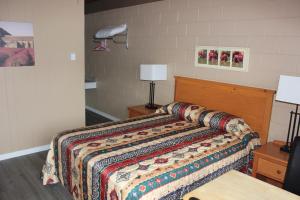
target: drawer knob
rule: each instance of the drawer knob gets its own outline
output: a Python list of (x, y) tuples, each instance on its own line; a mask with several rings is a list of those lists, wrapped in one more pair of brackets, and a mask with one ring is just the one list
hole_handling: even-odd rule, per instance
[(281, 174), (281, 171), (279, 170), (275, 171), (278, 173), (276, 174)]

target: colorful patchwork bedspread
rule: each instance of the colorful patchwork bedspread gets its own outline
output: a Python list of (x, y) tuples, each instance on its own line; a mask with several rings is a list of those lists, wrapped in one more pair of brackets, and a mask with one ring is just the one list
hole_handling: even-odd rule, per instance
[(162, 113), (128, 120), (120, 122), (113, 122), (91, 127), (68, 131), (59, 134), (53, 139), (46, 163), (43, 168), (43, 185), (60, 182), (71, 192), (75, 200), (107, 200), (162, 199), (179, 199), (188, 192), (232, 169), (242, 170), (248, 168), (251, 164), (251, 152), (260, 143), (257, 133), (249, 133), (240, 139), (236, 135), (220, 130), (202, 126), (198, 123), (186, 121), (172, 115)]

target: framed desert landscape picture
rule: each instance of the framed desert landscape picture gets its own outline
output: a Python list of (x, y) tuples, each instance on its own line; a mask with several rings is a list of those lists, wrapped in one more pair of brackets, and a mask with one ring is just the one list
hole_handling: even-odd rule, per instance
[(232, 47), (226, 47), (206, 46), (197, 46), (195, 50), (195, 66), (198, 67), (202, 67), (220, 69), (236, 71), (241, 71), (248, 72), (250, 48)]
[(10, 67), (31, 66), (35, 66), (34, 44), (33, 29), (32, 23), (12, 22), (0, 21), (0, 67)]

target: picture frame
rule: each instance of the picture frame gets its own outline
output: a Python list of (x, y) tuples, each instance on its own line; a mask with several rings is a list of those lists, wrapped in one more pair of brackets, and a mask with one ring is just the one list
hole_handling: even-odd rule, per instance
[(195, 66), (198, 67), (202, 67), (218, 69), (229, 70), (235, 71), (248, 72), (249, 62), (249, 58), (250, 50), (249, 48), (233, 47), (227, 47), (205, 46), (197, 46), (195, 49)]
[(33, 24), (29, 22), (18, 22), (4, 21), (0, 21), (0, 67), (13, 67), (34, 66), (35, 64), (34, 38), (33, 31)]

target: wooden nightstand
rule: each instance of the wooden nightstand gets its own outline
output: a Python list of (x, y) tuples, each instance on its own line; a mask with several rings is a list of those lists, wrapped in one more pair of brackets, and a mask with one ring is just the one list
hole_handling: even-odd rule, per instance
[(130, 118), (139, 116), (146, 115), (150, 114), (155, 113), (156, 109), (149, 109), (144, 106), (146, 105), (137, 105), (139, 106), (134, 106), (128, 107), (128, 117)]
[(280, 151), (280, 149), (281, 145), (276, 142), (270, 142), (257, 149), (254, 153), (253, 174), (254, 177), (259, 177), (263, 176), (263, 178), (262, 179), (272, 184), (277, 186), (281, 186), (284, 181), (287, 166), (289, 155), (290, 154)]

